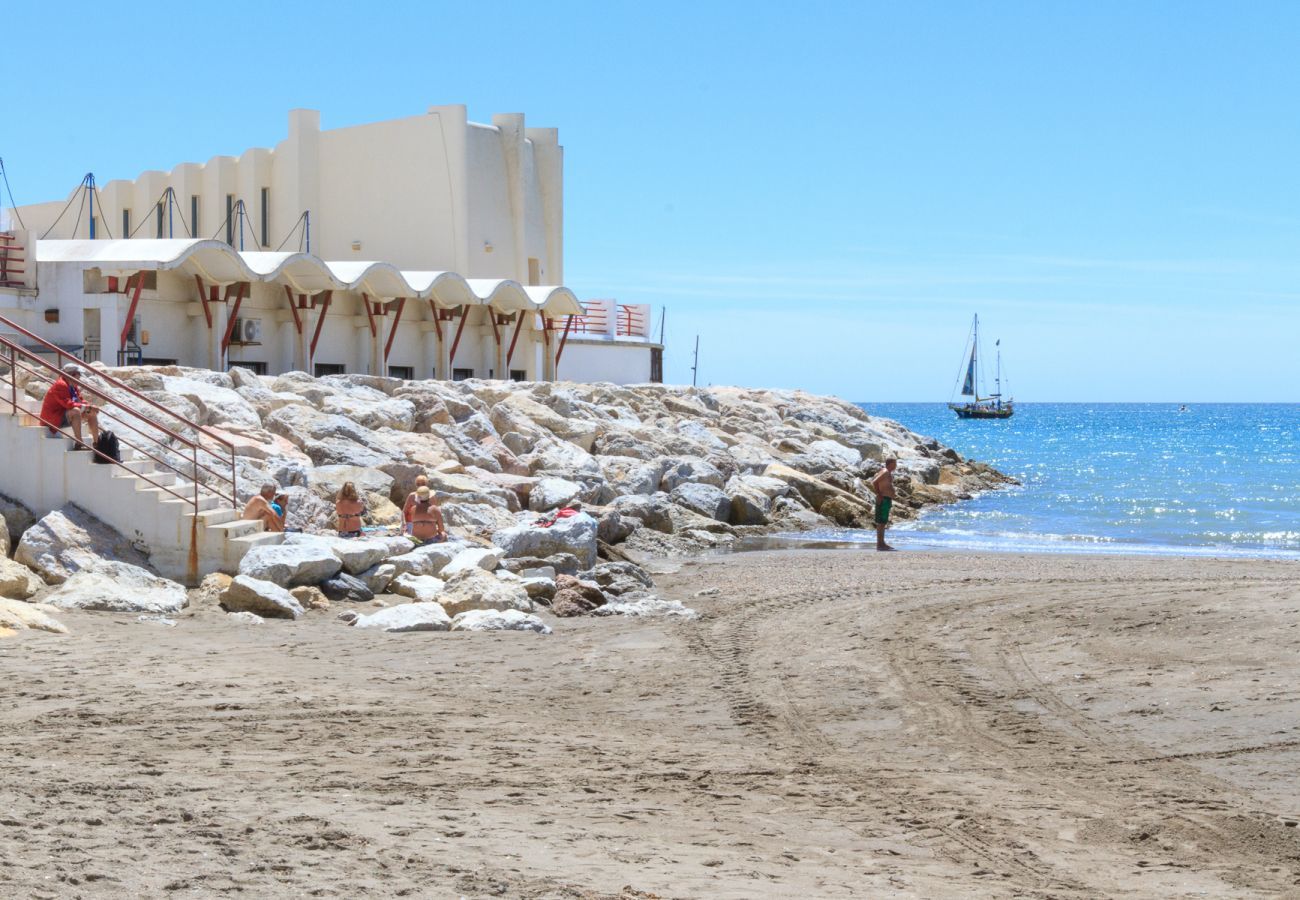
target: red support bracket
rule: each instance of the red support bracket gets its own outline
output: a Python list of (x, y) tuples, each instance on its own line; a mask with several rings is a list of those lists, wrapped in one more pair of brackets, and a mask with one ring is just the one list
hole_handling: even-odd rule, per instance
[(566, 324), (557, 349), (556, 358), (555, 362), (558, 375), (558, 366), (567, 342), (571, 327), (575, 317), (571, 315), (566, 318)]
[(449, 360), (453, 364), (465, 325), (468, 319), (469, 305), (459, 307), (461, 314), (460, 320), (451, 349)]
[(234, 306), (229, 315), (225, 332), (221, 344), (221, 352), (224, 357), (228, 350), (241, 306), (248, 290), (248, 282), (240, 282), (236, 293)]
[(386, 367), (392, 346), (403, 312), (406, 298), (398, 298), (395, 314), (384, 349), (384, 362)]
[(195, 273), (195, 279), (198, 290), (199, 297), (203, 310), (208, 328), (211, 329), (213, 324), (211, 309), (201, 276)]
[(553, 320), (543, 314), (542, 319), (543, 326), (542, 331), (543, 342), (546, 347), (549, 347), (550, 343), (550, 333), (553, 329)]
[(500, 346), (501, 342), (501, 338), (498, 326), (497, 315), (495, 311), (490, 307), (487, 307), (487, 313), (493, 330), (495, 343)]
[(296, 331), (300, 336), (302, 333), (302, 322), (295, 297), (289, 285), (285, 285), (284, 287), (294, 321)]
[(522, 309), (516, 313), (518, 321), (506, 356), (506, 364), (508, 369), (511, 362), (522, 328), (526, 314)]
[(332, 291), (326, 291), (321, 295), (322, 305), (311, 342), (310, 347), (309, 359), (313, 362), (318, 343), (332, 297)]
[(138, 306), (145, 278), (145, 271), (139, 271), (136, 277), (136, 283), (124, 325), (120, 336), (119, 353), (124, 352)]
[(372, 338), (377, 337), (377, 329), (374, 311), (371, 306), (369, 296), (363, 293), (362, 298), (366, 313)]
[(441, 345), (444, 339), (444, 334), (442, 324), (443, 319), (442, 314), (443, 311), (438, 308), (434, 300), (430, 297), (429, 301), (439, 345)]

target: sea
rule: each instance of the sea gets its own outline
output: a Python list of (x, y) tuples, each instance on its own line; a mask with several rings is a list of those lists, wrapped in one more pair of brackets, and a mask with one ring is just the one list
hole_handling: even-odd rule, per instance
[[(941, 403), (861, 403), (869, 414), (894, 420), (1018, 479), (1020, 485), (982, 493), (971, 500), (933, 508), (891, 530), (891, 542), (904, 548), (1024, 552), (1146, 554), (1300, 558), (1300, 404), (1130, 404), (1018, 403), (1010, 420), (960, 420)], [(874, 532), (837, 531), (804, 536), (824, 540), (874, 543)]]

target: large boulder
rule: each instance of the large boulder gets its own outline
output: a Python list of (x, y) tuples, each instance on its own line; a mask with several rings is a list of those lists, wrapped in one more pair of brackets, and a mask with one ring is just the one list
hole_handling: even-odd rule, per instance
[(640, 521), (647, 528), (667, 534), (674, 533), (675, 525), (672, 515), (672, 502), (667, 494), (660, 492), (648, 496), (634, 495), (618, 497), (610, 505), (623, 516), (628, 516)]
[(670, 495), (675, 503), (709, 518), (725, 522), (729, 519), (731, 508), (731, 501), (723, 490), (711, 484), (695, 483), (683, 483), (674, 488)]
[(463, 571), (467, 571), (475, 568), (490, 572), (496, 568), (502, 557), (502, 551), (496, 547), (471, 547), (460, 552), (443, 569), (439, 574), (445, 580)]
[(441, 605), (433, 602), (422, 602), (389, 607), (372, 614), (359, 616), (351, 623), (358, 628), (378, 629), (390, 633), (400, 633), (420, 631), (449, 631), (453, 622)]
[(68, 630), (63, 624), (50, 616), (45, 610), (49, 608), (41, 604), (32, 604), (9, 598), (0, 597), (0, 633), (3, 629), (18, 630), (33, 629), (59, 634), (66, 634)]
[(316, 494), (329, 502), (333, 503), (343, 485), (348, 482), (353, 482), (359, 493), (366, 496), (373, 495), (389, 498), (394, 481), (392, 476), (376, 468), (358, 465), (321, 465), (311, 471), (311, 487)]
[(394, 578), (403, 574), (426, 575), (438, 575), (455, 557), (464, 548), (463, 544), (450, 542), (423, 545), (414, 549), (407, 553), (391, 557), (387, 560), (387, 564), (392, 566)]
[(17, 501), (0, 494), (0, 544), (3, 548), (2, 556), (8, 556), (13, 548), (17, 545), (23, 533), (37, 521), (37, 517), (24, 505)]
[(236, 425), (258, 429), (262, 423), (254, 407), (230, 386), (222, 386), (188, 378), (163, 376), (163, 389), (169, 394), (183, 398), (197, 408), (198, 414), (196, 420), (199, 425)]
[(229, 612), (253, 612), (263, 617), (297, 619), (304, 614), (303, 606), (284, 588), (271, 582), (241, 574), (234, 578), (221, 599), (221, 606)]
[(511, 609), (501, 611), (480, 609), (467, 611), (456, 615), (451, 624), (451, 631), (526, 631), (544, 635), (551, 633), (551, 629), (537, 616)]
[(326, 535), (286, 534), (284, 545), (312, 545), (325, 548), (341, 561), (344, 573), (359, 575), (393, 556), (409, 552), (411, 547), (410, 539), (398, 536), (350, 539)]
[(188, 603), (187, 591), (183, 586), (126, 563), (104, 560), (93, 570), (85, 570), (74, 573), (58, 587), (43, 598), (46, 603), (60, 608), (142, 613), (173, 614), (182, 610)]
[(492, 538), (494, 544), (502, 549), (507, 557), (537, 557), (542, 558), (561, 553), (569, 553), (576, 557), (583, 569), (594, 565), (597, 556), (598, 524), (589, 514), (582, 512), (575, 515), (557, 519), (551, 526), (543, 528), (530, 522), (497, 531)]
[(70, 504), (45, 516), (25, 531), (15, 551), (14, 559), (33, 570), (47, 583), (55, 585), (62, 583), (77, 572), (94, 570), (110, 559), (147, 569), (148, 558), (127, 539), (107, 525), (79, 508)]
[(316, 542), (256, 546), (246, 554), (240, 564), (239, 573), (251, 578), (271, 582), (287, 588), (302, 585), (315, 585), (334, 577), (342, 568), (342, 562), (326, 545)]
[(832, 499), (840, 501), (833, 505), (832, 510), (842, 514), (844, 510), (860, 511), (865, 508), (869, 513), (870, 507), (864, 501), (847, 492), (835, 487), (823, 480), (781, 464), (775, 464), (768, 467), (765, 473), (766, 477), (778, 479), (795, 489), (812, 508), (819, 511)]
[(45, 586), (41, 579), (25, 566), (13, 560), (0, 556), (0, 597), (21, 600), (26, 600), (33, 596)]
[(374, 594), (370, 589), (365, 581), (357, 577), (340, 572), (336, 575), (319, 583), (319, 588), (326, 598), (333, 602), (367, 603), (374, 599)]
[(530, 491), (529, 500), (529, 509), (536, 512), (544, 512), (569, 505), (583, 493), (584, 488), (582, 484), (565, 479), (553, 477), (544, 477), (537, 481)]
[(445, 588), (445, 581), (434, 576), (404, 574), (393, 579), (387, 588), (388, 592), (402, 596), (408, 597), (418, 602), (429, 602), (437, 600), (442, 594)]
[(578, 418), (562, 415), (520, 392), (505, 398), (499, 406), (507, 407), (535, 425), (549, 431), (556, 436), (572, 443), (589, 453), (600, 430), (596, 423)]
[(667, 493), (680, 485), (690, 483), (700, 483), (720, 488), (725, 484), (726, 478), (718, 468), (705, 460), (696, 458), (672, 460), (666, 467), (660, 482), (660, 488)]
[(439, 601), (449, 614), (454, 616), (468, 610), (530, 610), (532, 605), (529, 595), (520, 582), (506, 582), (480, 569), (476, 568), (462, 572), (448, 581)]

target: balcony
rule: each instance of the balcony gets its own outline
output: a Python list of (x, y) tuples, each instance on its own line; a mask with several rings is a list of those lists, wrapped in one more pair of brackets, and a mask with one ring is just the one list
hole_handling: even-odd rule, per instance
[(610, 300), (591, 300), (583, 302), (587, 314), (574, 317), (570, 333), (572, 337), (601, 340), (637, 342), (647, 342), (651, 340), (650, 330), (651, 309), (648, 304), (623, 304)]

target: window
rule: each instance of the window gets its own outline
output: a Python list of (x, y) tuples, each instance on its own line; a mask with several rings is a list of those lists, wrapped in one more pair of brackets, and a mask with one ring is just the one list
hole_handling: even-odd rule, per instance
[(140, 357), (137, 365), (150, 366), (173, 366), (177, 365), (177, 359)]
[(650, 383), (663, 383), (663, 347), (652, 347), (650, 350), (651, 355), (650, 360)]
[(474, 370), (471, 368), (453, 368), (453, 381), (463, 381), (474, 377)]
[(329, 375), (338, 375), (346, 373), (344, 364), (322, 363), (316, 363), (314, 367), (314, 373), (315, 377), (321, 377)]
[(512, 370), (509, 371), (510, 380), (516, 382), (523, 382), (527, 381), (527, 372), (524, 370)]
[(529, 257), (528, 260), (528, 285), (539, 285), (541, 282), (540, 267), (540, 263), (538, 259)]
[(200, 226), (199, 219), (199, 195), (191, 195), (190, 202), (190, 215), (191, 237), (195, 238), (199, 237)]
[(261, 244), (263, 248), (269, 247), (270, 238), (269, 221), (269, 187), (263, 187), (261, 190)]
[(250, 371), (256, 375), (264, 375), (268, 374), (268, 363), (260, 361), (240, 360), (230, 364), (227, 370), (239, 367)]
[(160, 201), (156, 206), (156, 237), (160, 239), (164, 237), (164, 205)]
[(122, 238), (128, 238), (131, 236), (131, 209), (122, 209)]
[(234, 247), (234, 230), (235, 224), (234, 220), (235, 202), (235, 196), (229, 193), (226, 197), (226, 241), (230, 246)]
[(389, 366), (388, 371), (388, 376), (409, 381), (414, 379), (414, 368), (410, 366)]

